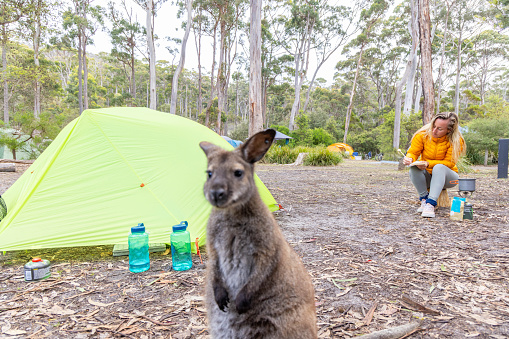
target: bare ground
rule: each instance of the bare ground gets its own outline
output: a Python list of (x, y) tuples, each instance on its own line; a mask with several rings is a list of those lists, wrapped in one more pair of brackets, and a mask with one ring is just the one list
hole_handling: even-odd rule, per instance
[[(418, 206), (415, 194), (408, 178), (408, 171), (397, 171), (396, 166), (372, 161), (347, 161), (337, 166), (324, 168), (280, 165), (259, 165), (256, 172), (284, 209), (274, 214), (289, 242), (299, 254), (313, 278), (316, 294), (319, 336), (323, 338), (347, 338), (416, 321), (421, 322), (420, 329), (412, 334), (410, 338), (509, 338), (509, 250), (508, 241), (509, 187), (507, 179), (497, 179), (496, 167), (480, 167), (467, 177), (477, 178), (477, 190), (471, 199), (474, 204), (474, 221), (450, 221), (447, 209), (440, 209), (435, 219), (422, 219), (415, 211)], [(169, 271), (170, 257), (160, 253), (151, 255), (151, 270), (136, 275), (129, 272), (127, 257), (111, 257), (112, 246), (85, 248), (10, 252), (0, 257), (0, 336), (26, 338), (101, 338), (120, 337), (143, 338), (208, 338), (203, 300), (204, 266), (196, 256), (193, 269), (186, 272)], [(36, 254), (52, 261), (52, 278), (33, 283), (23, 282), (22, 265)], [(17, 173), (0, 173), (0, 194), (6, 190), (28, 166), (18, 163)], [(206, 251), (202, 248), (202, 256), (206, 265)]]

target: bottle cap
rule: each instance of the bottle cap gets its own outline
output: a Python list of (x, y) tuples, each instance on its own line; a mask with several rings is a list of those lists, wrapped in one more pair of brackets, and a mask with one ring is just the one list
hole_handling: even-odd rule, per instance
[(37, 257), (36, 257), (32, 259), (32, 262), (42, 262), (42, 259)]
[(131, 232), (134, 233), (141, 233), (145, 232), (145, 227), (143, 223), (140, 223), (136, 226), (131, 228)]
[(174, 232), (177, 231), (185, 231), (187, 229), (188, 223), (187, 221), (181, 221), (180, 224), (176, 225), (173, 226), (173, 230)]

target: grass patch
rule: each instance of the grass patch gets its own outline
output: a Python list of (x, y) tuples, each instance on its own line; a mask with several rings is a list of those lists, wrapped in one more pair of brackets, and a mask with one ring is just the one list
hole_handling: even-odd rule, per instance
[[(121, 256), (113, 257), (113, 249), (114, 245), (101, 245), (97, 246), (75, 247), (59, 248), (37, 249), (11, 251), (7, 251), (6, 254), (0, 254), (0, 267), (5, 266), (16, 266), (25, 264), (35, 257), (39, 257), (43, 259), (49, 260), (52, 264), (66, 262), (72, 263), (83, 262), (112, 262), (124, 260), (128, 260), (128, 256)], [(162, 256), (162, 252), (149, 253), (151, 259)], [(166, 256), (170, 262), (171, 260), (171, 256)]]
[(315, 147), (317, 148), (311, 149), (308, 155), (304, 160), (304, 165), (311, 166), (334, 166), (342, 162), (343, 162), (343, 157), (339, 153), (330, 151), (325, 147)]

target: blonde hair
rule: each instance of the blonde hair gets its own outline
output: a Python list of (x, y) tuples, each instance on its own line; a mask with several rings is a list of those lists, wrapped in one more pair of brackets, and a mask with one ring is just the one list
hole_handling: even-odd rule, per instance
[(453, 112), (440, 112), (433, 117), (430, 123), (427, 124), (422, 127), (415, 133), (413, 137), (421, 132), (425, 138), (432, 139), (432, 132), (434, 124), (437, 119), (445, 120), (449, 120), (448, 125), (448, 133), (447, 131), (448, 140), (452, 146), (452, 162), (456, 164), (460, 157), (466, 153), (466, 145), (463, 137), (459, 129), (459, 117)]

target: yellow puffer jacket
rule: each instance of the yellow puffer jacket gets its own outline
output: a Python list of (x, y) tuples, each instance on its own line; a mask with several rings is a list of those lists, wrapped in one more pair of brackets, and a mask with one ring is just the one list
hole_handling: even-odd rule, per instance
[(443, 164), (458, 173), (458, 170), (455, 163), (452, 162), (452, 148), (447, 135), (440, 138), (428, 138), (424, 137), (424, 131), (414, 136), (412, 140), (410, 148), (408, 151), (406, 156), (411, 158), (415, 161), (421, 156), (421, 161), (427, 161), (430, 165), (425, 169), (431, 174), (434, 166), (438, 164)]

